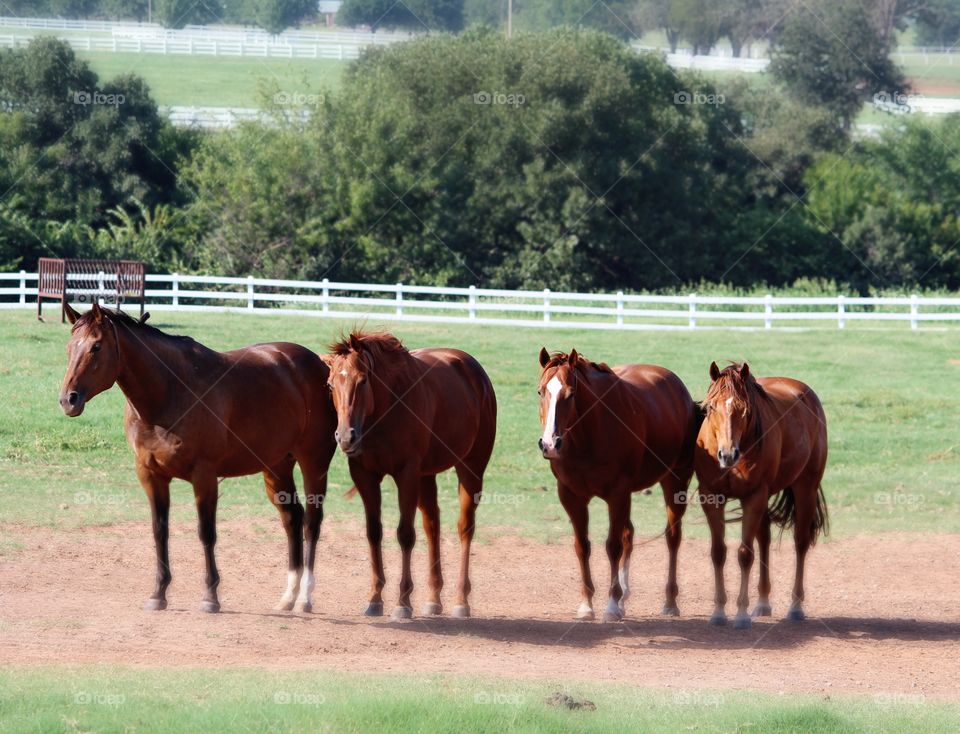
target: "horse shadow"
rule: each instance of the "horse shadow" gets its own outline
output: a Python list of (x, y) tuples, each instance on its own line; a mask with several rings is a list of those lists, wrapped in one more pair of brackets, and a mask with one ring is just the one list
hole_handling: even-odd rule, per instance
[(387, 619), (375, 621), (328, 618), (326, 622), (338, 625), (368, 625), (414, 636), (471, 638), (499, 642), (512, 642), (538, 646), (588, 649), (613, 641), (626, 648), (657, 650), (741, 650), (745, 649), (784, 650), (799, 648), (817, 639), (833, 639), (848, 641), (960, 642), (960, 622), (929, 620), (865, 617), (811, 617), (802, 622), (773, 618), (756, 619), (750, 630), (734, 630), (730, 622), (725, 626), (711, 626), (705, 617), (677, 618), (648, 617), (627, 619), (618, 623), (586, 622), (569, 620), (498, 617), (464, 619), (419, 616), (407, 621), (395, 622)]

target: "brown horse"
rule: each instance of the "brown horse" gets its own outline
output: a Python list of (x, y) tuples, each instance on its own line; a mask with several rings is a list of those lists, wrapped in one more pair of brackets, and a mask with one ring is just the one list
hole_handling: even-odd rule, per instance
[(608, 504), (609, 530), (606, 547), (612, 574), (604, 621), (622, 620), (629, 591), (629, 566), (633, 543), (633, 526), (630, 519), (632, 493), (660, 482), (667, 508), (666, 539), (670, 555), (664, 615), (678, 615), (677, 557), (687, 490), (693, 471), (693, 446), (700, 414), (687, 389), (676, 375), (664, 368), (650, 365), (625, 365), (612, 368), (588, 361), (576, 352), (550, 354), (542, 348), (539, 358), (542, 369), (539, 386), (542, 433), (539, 445), (556, 478), (559, 498), (573, 525), (574, 544), (582, 575), (582, 602), (576, 616), (581, 619), (594, 619), (593, 602), (594, 589), (589, 565), (588, 502), (598, 496)]
[[(66, 314), (73, 326), (68, 348), (68, 366), (60, 394), (60, 405), (68, 417), (80, 416), (87, 401), (117, 383), (126, 397), (125, 432), (135, 454), (136, 473), (150, 501), (157, 560), (156, 587), (144, 608), (159, 611), (167, 607), (166, 590), (171, 580), (168, 552), (168, 521), (171, 479), (184, 479), (193, 485), (206, 564), (206, 592), (200, 609), (213, 613), (220, 609), (217, 591), (220, 578), (214, 556), (219, 478), (263, 472), (268, 497), (279, 511), (288, 538), (288, 582), (277, 608), (310, 611), (316, 543), (322, 520), (328, 466), (336, 447), (333, 438), (335, 415), (326, 391), (327, 369), (320, 357), (302, 346), (286, 343), (261, 344), (225, 353), (215, 352), (187, 337), (169, 335), (121, 313), (95, 306), (82, 316), (68, 305)], [(305, 484), (307, 563), (303, 573), (304, 511), (297, 497), (293, 474), (295, 461), (300, 464)]]
[[(785, 377), (754, 378), (746, 363), (731, 365), (720, 371), (715, 362), (710, 365), (711, 385), (703, 404), (706, 414), (697, 442), (696, 461), (700, 500), (710, 527), (712, 539), (711, 555), (715, 572), (715, 609), (710, 623), (726, 624), (723, 572), (726, 553), (724, 540), (726, 499), (737, 498), (742, 505), (742, 538), (738, 553), (741, 576), (735, 628), (749, 628), (752, 620), (747, 612), (749, 576), (754, 559), (754, 538), (758, 539), (760, 562), (759, 599), (753, 616), (771, 615), (769, 561), (771, 522), (784, 527), (793, 526), (796, 555), (796, 576), (788, 618), (795, 620), (805, 619), (803, 578), (805, 555), (821, 530), (828, 530), (828, 513), (821, 485), (827, 458), (827, 435), (825, 414), (817, 395), (804, 383)], [(772, 506), (767, 505), (775, 494), (782, 493)]]
[(480, 364), (471, 356), (456, 349), (421, 349), (409, 351), (390, 333), (355, 333), (331, 346), (329, 383), (338, 417), (336, 439), (348, 459), (351, 476), (363, 500), (372, 565), (372, 591), (365, 615), (375, 616), (383, 614), (382, 591), (385, 581), (382, 558), (381, 483), (385, 474), (393, 477), (397, 485), (400, 514), (397, 536), (403, 555), (399, 600), (393, 616), (399, 620), (412, 617), (410, 556), (415, 542), (414, 515), (419, 506), (429, 549), (429, 601), (423, 606), (423, 614), (441, 614), (442, 579), (439, 542), (440, 529), (436, 474), (454, 466), (459, 482), (460, 513), (458, 527), (461, 545), (460, 572), (454, 616), (469, 617), (469, 558), (477, 504), (481, 497), (483, 476), (494, 446), (496, 427), (496, 400), (492, 384)]

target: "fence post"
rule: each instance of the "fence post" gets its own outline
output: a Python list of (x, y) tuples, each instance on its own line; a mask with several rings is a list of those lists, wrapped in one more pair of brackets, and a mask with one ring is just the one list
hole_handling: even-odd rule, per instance
[(323, 278), (322, 283), (323, 283), (322, 292), (322, 309), (324, 313), (329, 312), (329, 278)]
[(469, 288), (468, 302), (469, 304), (469, 320), (476, 320), (476, 285), (470, 285)]
[(403, 307), (402, 309), (403, 294), (402, 290), (403, 286), (402, 283), (397, 283), (396, 300), (397, 305), (396, 308), (396, 316), (401, 317), (403, 316)]
[(694, 329), (696, 326), (696, 293), (691, 293), (688, 297), (689, 301), (688, 310), (689, 328)]
[(918, 296), (914, 293), (911, 297), (910, 315), (911, 313), (911, 329), (914, 330), (918, 329), (918, 310), (919, 312)]
[(765, 295), (764, 314), (764, 325), (765, 329), (772, 329), (772, 315), (773, 311), (772, 298), (771, 294)]
[(179, 275), (175, 272), (172, 276), (172, 306), (176, 308), (179, 306)]
[(95, 298), (95, 302), (103, 306), (103, 299), (102, 297), (105, 291), (105, 273), (101, 270), (98, 274), (98, 292)]
[[(26, 271), (21, 269), (20, 272), (20, 285), (19, 304), (26, 304)], [(39, 287), (39, 280), (38, 285)]]
[(545, 287), (544, 292), (544, 297), (543, 318), (544, 322), (550, 322), (551, 318), (550, 313), (550, 297), (549, 299), (550, 289)]
[(617, 291), (616, 311), (617, 310), (616, 322), (618, 326), (622, 326), (624, 322), (624, 308), (623, 291)]
[(254, 280), (253, 276), (247, 276), (247, 309), (251, 310), (254, 309)]
[(840, 329), (845, 329), (845, 296), (841, 294), (837, 298), (838, 327)]

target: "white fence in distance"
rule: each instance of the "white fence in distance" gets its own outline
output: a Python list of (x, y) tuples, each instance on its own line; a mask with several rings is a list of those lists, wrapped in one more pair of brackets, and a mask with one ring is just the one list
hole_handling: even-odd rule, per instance
[[(831, 323), (842, 329), (851, 321), (908, 322), (913, 330), (925, 322), (960, 322), (960, 298), (907, 296), (899, 297), (776, 297), (772, 296), (746, 297), (687, 295), (598, 294), (450, 287), (284, 280), (218, 276), (147, 274), (146, 300), (150, 309), (158, 311), (196, 311), (310, 315), (320, 317), (498, 325), (612, 330), (693, 329), (708, 324), (772, 329), (776, 323), (802, 322)], [(0, 273), (0, 309), (35, 308), (37, 273)], [(110, 274), (100, 274), (106, 291), (82, 291), (68, 287), (71, 302), (109, 301)]]

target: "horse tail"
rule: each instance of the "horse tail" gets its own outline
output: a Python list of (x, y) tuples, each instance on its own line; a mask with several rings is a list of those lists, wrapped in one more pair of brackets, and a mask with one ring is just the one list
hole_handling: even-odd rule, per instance
[[(779, 526), (782, 530), (795, 526), (796, 516), (796, 502), (793, 488), (789, 487), (779, 493), (774, 502), (768, 509), (771, 522)], [(811, 545), (815, 543), (821, 531), (824, 535), (829, 534), (829, 514), (824, 494), (822, 489), (822, 485), (818, 485), (816, 492), (816, 499), (811, 531)]]
[(357, 487), (354, 484), (346, 493), (345, 491), (344, 497), (349, 500), (353, 498), (359, 491)]

